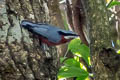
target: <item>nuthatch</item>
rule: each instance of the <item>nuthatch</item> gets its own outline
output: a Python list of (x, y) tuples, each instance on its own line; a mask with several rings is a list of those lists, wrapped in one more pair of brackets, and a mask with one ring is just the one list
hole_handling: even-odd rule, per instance
[(25, 20), (24, 19), (21, 23), (21, 26), (28, 30), (30, 32), (34, 34), (35, 35), (37, 35), (40, 41), (50, 46), (53, 46), (61, 44), (68, 42), (73, 39), (79, 36), (75, 33), (71, 31), (67, 31), (54, 26), (49, 24), (41, 23), (35, 23)]

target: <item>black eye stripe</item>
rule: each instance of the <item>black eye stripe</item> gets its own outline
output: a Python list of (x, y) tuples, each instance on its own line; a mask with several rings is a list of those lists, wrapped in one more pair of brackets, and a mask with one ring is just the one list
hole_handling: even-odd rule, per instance
[(63, 33), (65, 32), (58, 31), (58, 33), (59, 33), (66, 36), (71, 36), (69, 35), (73, 36), (77, 36), (77, 34), (67, 33)]

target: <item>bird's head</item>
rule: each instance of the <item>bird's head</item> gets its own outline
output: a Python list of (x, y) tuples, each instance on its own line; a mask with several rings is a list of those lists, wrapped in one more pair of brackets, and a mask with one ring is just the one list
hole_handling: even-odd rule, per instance
[(71, 40), (75, 38), (78, 38), (78, 35), (66, 35), (63, 37), (67, 40)]
[(79, 37), (75, 32), (69, 31), (64, 31), (66, 30), (62, 31), (59, 31), (59, 32), (64, 38), (64, 39), (69, 41), (75, 38)]

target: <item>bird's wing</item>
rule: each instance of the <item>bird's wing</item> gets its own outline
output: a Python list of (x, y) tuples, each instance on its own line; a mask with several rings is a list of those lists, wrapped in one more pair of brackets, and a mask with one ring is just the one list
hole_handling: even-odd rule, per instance
[(38, 35), (42, 36), (46, 38), (50, 41), (52, 42), (56, 42), (56, 43), (60, 41), (61, 39), (60, 40), (61, 37), (57, 31), (56, 32), (57, 27), (54, 31), (54, 28), (52, 26), (50, 29), (48, 25), (44, 25), (40, 24), (42, 25), (35, 25), (37, 26), (32, 28), (32, 32)]

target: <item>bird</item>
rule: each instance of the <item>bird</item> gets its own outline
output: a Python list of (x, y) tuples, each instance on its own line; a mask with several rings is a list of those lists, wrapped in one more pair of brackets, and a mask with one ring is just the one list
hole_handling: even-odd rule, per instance
[(37, 23), (26, 20), (22, 20), (20, 24), (20, 26), (26, 29), (33, 34), (38, 36), (38, 39), (43, 43), (47, 44), (49, 46), (54, 46), (63, 44), (68, 42), (72, 40), (73, 39), (78, 37), (77, 33), (74, 33), (76, 32), (61, 29), (56, 26), (50, 24), (44, 23)]

